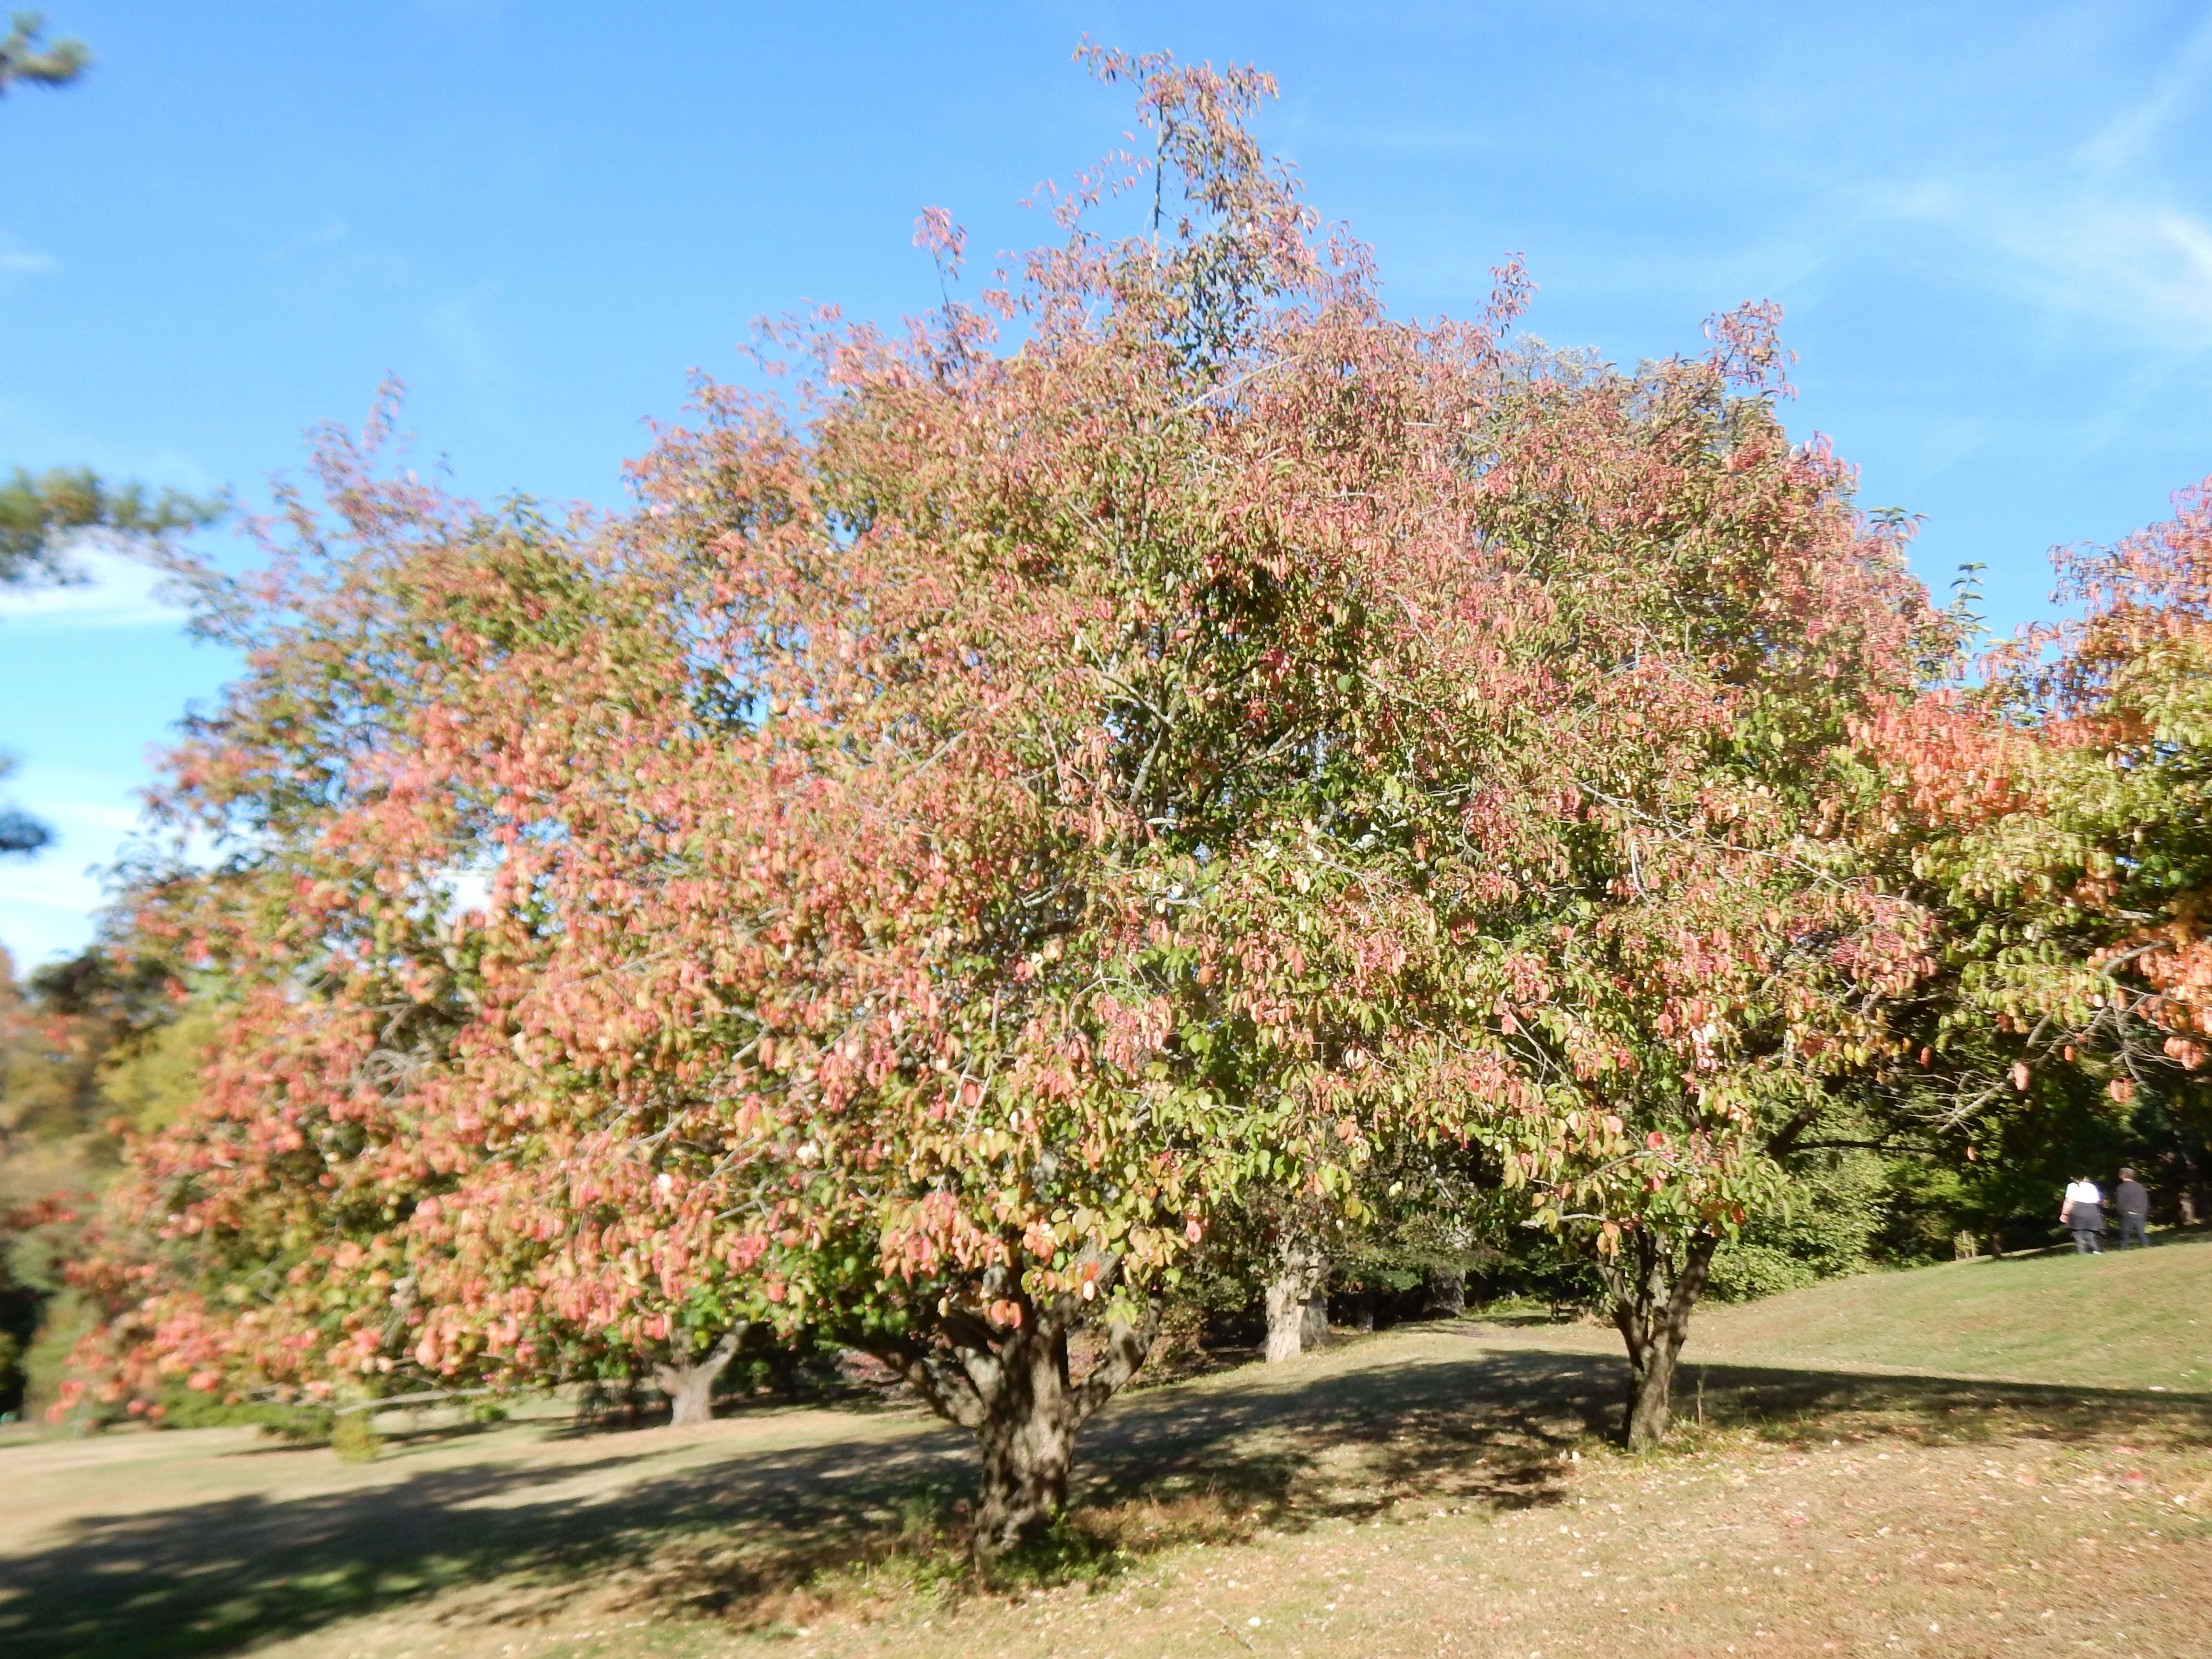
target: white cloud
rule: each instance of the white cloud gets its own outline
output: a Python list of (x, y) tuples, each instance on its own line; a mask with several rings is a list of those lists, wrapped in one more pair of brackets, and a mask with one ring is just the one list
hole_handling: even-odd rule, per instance
[(94, 916), (107, 900), (102, 874), (143, 825), (136, 798), (138, 779), (28, 762), (0, 782), (0, 798), (21, 805), (49, 826), (56, 839), (34, 858), (0, 860), (0, 938), (21, 969), (82, 949), (92, 938)]
[(2047, 307), (2100, 322), (2112, 331), (2164, 349), (2191, 355), (2212, 346), (2212, 224), (2204, 216), (2172, 202), (2084, 191), (2033, 196), (1996, 187), (1919, 185), (1893, 202), (1898, 217), (1938, 222), (1957, 232), (1989, 262), (1981, 276), (2004, 283)]
[(89, 579), (82, 583), (0, 591), (0, 623), (11, 628), (89, 629), (179, 625), (185, 614), (182, 606), (164, 595), (169, 580), (162, 573), (140, 562), (108, 550), (88, 546), (71, 553), (70, 562)]
[(2143, 160), (2179, 118), (2188, 112), (2212, 66), (2212, 14), (2208, 14), (2193, 29), (2144, 97), (2120, 109), (2076, 154), (2075, 161), (2094, 173), (2108, 174)]

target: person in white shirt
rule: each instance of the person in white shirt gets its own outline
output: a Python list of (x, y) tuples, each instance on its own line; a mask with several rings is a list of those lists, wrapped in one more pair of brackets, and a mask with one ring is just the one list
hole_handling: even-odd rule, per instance
[(2101, 1194), (2098, 1187), (2086, 1177), (2080, 1177), (2067, 1186), (2060, 1215), (2062, 1224), (2071, 1231), (2077, 1254), (2101, 1254), (2101, 1237), (2106, 1227), (2101, 1208)]

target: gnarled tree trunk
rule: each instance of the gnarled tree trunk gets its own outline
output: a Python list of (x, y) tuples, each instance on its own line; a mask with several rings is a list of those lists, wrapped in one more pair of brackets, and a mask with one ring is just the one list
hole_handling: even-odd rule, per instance
[(672, 1427), (711, 1422), (713, 1387), (737, 1351), (745, 1332), (743, 1327), (725, 1334), (708, 1353), (688, 1366), (657, 1363), (653, 1369), (653, 1383), (671, 1403)]
[(1264, 1285), (1263, 1297), (1267, 1322), (1266, 1360), (1272, 1364), (1296, 1358), (1304, 1351), (1324, 1345), (1328, 1336), (1325, 1286), (1328, 1262), (1317, 1248), (1303, 1241), (1292, 1241), (1278, 1247), (1274, 1273)]
[(905, 1376), (939, 1415), (974, 1432), (981, 1455), (981, 1491), (972, 1548), (979, 1560), (994, 1561), (1040, 1536), (1066, 1504), (1077, 1434), (1084, 1422), (1135, 1374), (1149, 1351), (1158, 1326), (1158, 1309), (1149, 1308), (1137, 1324), (1110, 1324), (1104, 1352), (1087, 1376), (1077, 1381), (1070, 1374), (1068, 1340), (1086, 1304), (1066, 1296), (1042, 1306), (1021, 1297), (998, 1300), (1019, 1309), (1019, 1323), (999, 1324), (956, 1310), (940, 1326), (942, 1342), (914, 1342), (893, 1355)]
[(1456, 1269), (1431, 1268), (1425, 1274), (1426, 1309), (1433, 1317), (1458, 1318), (1464, 1315), (1466, 1305), (1466, 1283), (1464, 1273)]
[(1611, 1297), (1613, 1316), (1626, 1343), (1630, 1378), (1620, 1439), (1627, 1449), (1642, 1449), (1659, 1443), (1669, 1426), (1671, 1384), (1693, 1309), (1704, 1288), (1719, 1240), (1717, 1234), (1703, 1231), (1672, 1241), (1645, 1227), (1623, 1231), (1617, 1256), (1600, 1260), (1600, 1270)]

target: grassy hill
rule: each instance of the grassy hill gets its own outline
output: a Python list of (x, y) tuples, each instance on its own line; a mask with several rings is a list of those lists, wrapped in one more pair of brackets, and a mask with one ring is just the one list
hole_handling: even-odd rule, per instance
[(1702, 1310), (1684, 1355), (1689, 1363), (1735, 1361), (1893, 1367), (1946, 1375), (2110, 1388), (2212, 1392), (2212, 1234), (2171, 1234), (2154, 1249), (2083, 1258), (2069, 1253), (1953, 1263), (1835, 1281), (1750, 1304)]

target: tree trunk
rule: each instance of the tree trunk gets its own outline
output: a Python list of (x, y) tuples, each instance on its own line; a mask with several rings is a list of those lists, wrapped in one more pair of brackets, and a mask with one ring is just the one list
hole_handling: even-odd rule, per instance
[(957, 1310), (945, 1322), (941, 1342), (914, 1341), (896, 1355), (903, 1375), (939, 1414), (975, 1433), (981, 1456), (981, 1490), (971, 1547), (977, 1559), (989, 1564), (1037, 1540), (1065, 1506), (1077, 1434), (1083, 1423), (1133, 1375), (1149, 1351), (1159, 1324), (1157, 1309), (1148, 1309), (1140, 1324), (1109, 1326), (1104, 1353), (1088, 1375), (1075, 1382), (1069, 1373), (1068, 1336), (1085, 1304), (1065, 1296), (1043, 1309), (1021, 1298), (1019, 1323), (999, 1326)]
[(1376, 1323), (1376, 1294), (1371, 1287), (1362, 1285), (1349, 1294), (1348, 1322), (1352, 1330), (1364, 1334), (1373, 1333)]
[(1325, 1285), (1328, 1267), (1325, 1257), (1313, 1246), (1298, 1241), (1278, 1247), (1275, 1273), (1263, 1287), (1267, 1330), (1265, 1357), (1269, 1364), (1296, 1358), (1302, 1352), (1324, 1345), (1328, 1335)]
[(1066, 1503), (1077, 1429), (1080, 1425), (1068, 1371), (1067, 1341), (1064, 1329), (1048, 1333), (1026, 1329), (1016, 1333), (998, 1349), (1001, 1381), (976, 1431), (983, 1459), (974, 1548), (980, 1557), (994, 1559), (1034, 1539), (1050, 1525)]
[(1453, 1269), (1431, 1268), (1425, 1274), (1426, 1310), (1432, 1316), (1455, 1319), (1463, 1316), (1466, 1308), (1465, 1273)]
[(744, 1334), (742, 1328), (725, 1334), (708, 1353), (690, 1366), (655, 1364), (653, 1373), (655, 1385), (671, 1401), (671, 1426), (695, 1425), (713, 1420), (713, 1386), (736, 1352)]
[(1669, 1425), (1671, 1388), (1680, 1352), (1687, 1334), (1691, 1315), (1705, 1284), (1719, 1236), (1707, 1231), (1692, 1235), (1679, 1250), (1646, 1229), (1623, 1233), (1618, 1257), (1600, 1267), (1612, 1297), (1613, 1318), (1626, 1343), (1630, 1376), (1620, 1440), (1627, 1449), (1640, 1450), (1659, 1443)]

